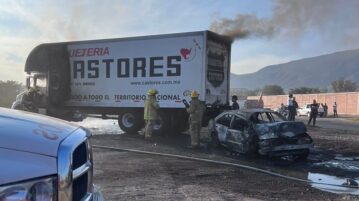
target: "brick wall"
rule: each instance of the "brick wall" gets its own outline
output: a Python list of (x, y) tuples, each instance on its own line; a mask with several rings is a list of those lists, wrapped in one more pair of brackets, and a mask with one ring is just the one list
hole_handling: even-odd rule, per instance
[[(318, 103), (327, 103), (328, 107), (328, 113), (331, 114), (333, 113), (332, 106), (336, 100), (338, 108), (338, 114), (359, 115), (359, 92), (348, 92), (346, 93), (331, 93), (309, 94), (294, 94), (298, 103), (299, 107), (302, 107), (304, 104), (311, 103), (315, 98)], [(281, 103), (287, 105), (288, 95), (279, 95), (275, 96), (263, 96), (262, 98), (264, 102), (264, 107), (274, 109), (280, 107)], [(258, 99), (260, 96), (251, 96), (246, 99)]]

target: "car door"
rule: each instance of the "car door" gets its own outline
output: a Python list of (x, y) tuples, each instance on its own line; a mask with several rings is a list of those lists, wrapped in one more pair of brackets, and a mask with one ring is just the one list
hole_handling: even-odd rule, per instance
[(247, 152), (249, 139), (248, 127), (249, 127), (247, 120), (238, 116), (234, 116), (229, 129), (228, 130), (228, 134), (227, 141), (230, 147), (234, 150), (243, 153)]
[(215, 127), (217, 134), (219, 142), (224, 145), (227, 145), (226, 139), (228, 138), (228, 130), (231, 124), (232, 118), (233, 118), (233, 114), (227, 113), (225, 114), (223, 114), (220, 118), (216, 120), (216, 124)]

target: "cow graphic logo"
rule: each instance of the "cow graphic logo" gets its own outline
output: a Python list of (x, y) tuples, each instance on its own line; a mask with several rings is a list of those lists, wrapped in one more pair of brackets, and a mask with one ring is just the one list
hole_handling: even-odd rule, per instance
[(185, 60), (188, 60), (189, 59), (191, 54), (192, 48), (188, 49), (189, 48), (181, 48), (180, 52), (182, 56)]
[(193, 41), (193, 46), (189, 48), (187, 47), (182, 48), (180, 49), (180, 53), (183, 59), (188, 62), (188, 61), (192, 61), (196, 56), (197, 49), (201, 50), (201, 48), (197, 41), (194, 38)]

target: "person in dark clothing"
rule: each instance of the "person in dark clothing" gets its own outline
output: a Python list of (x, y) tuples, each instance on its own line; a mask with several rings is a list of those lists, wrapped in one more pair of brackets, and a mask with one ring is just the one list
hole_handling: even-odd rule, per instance
[(327, 117), (328, 111), (328, 107), (326, 103), (324, 104), (325, 105), (321, 104), (323, 108), (324, 112), (324, 115), (322, 116)]
[(338, 117), (337, 108), (337, 104), (338, 103), (334, 102), (333, 109), (334, 117)]
[(239, 104), (237, 103), (238, 97), (235, 95), (233, 95), (232, 98), (232, 109), (235, 110), (239, 109)]
[(313, 125), (314, 127), (316, 123), (316, 119), (318, 114), (319, 103), (318, 105), (316, 101), (314, 98), (312, 105), (311, 103), (311, 108), (310, 117), (307, 125), (310, 125), (311, 121), (312, 119), (313, 121)]
[(293, 116), (292, 117), (292, 121), (295, 121), (295, 116), (297, 115), (297, 111), (298, 107), (299, 107), (297, 102), (296, 101), (295, 97), (293, 97), (293, 102), (292, 100), (293, 105), (292, 109), (293, 111), (292, 110)]

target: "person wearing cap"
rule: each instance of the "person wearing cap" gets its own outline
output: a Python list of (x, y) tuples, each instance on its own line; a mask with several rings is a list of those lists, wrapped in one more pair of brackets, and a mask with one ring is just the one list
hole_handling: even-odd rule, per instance
[(239, 98), (235, 95), (233, 95), (232, 98), (232, 110), (238, 110), (239, 108), (239, 104), (237, 103), (238, 99)]
[(204, 103), (201, 103), (199, 99), (199, 95), (197, 91), (192, 91), (191, 94), (191, 102), (187, 110), (190, 116), (190, 130), (191, 140), (191, 144), (190, 148), (199, 148), (200, 134), (202, 123), (203, 113), (205, 108), (203, 104)]
[(158, 91), (154, 89), (150, 89), (147, 94), (148, 96), (148, 97), (145, 102), (144, 109), (144, 119), (146, 123), (145, 130), (145, 139), (151, 139), (154, 125), (155, 125), (155, 121), (158, 119), (158, 115), (159, 105), (156, 99), (156, 95), (158, 92)]

